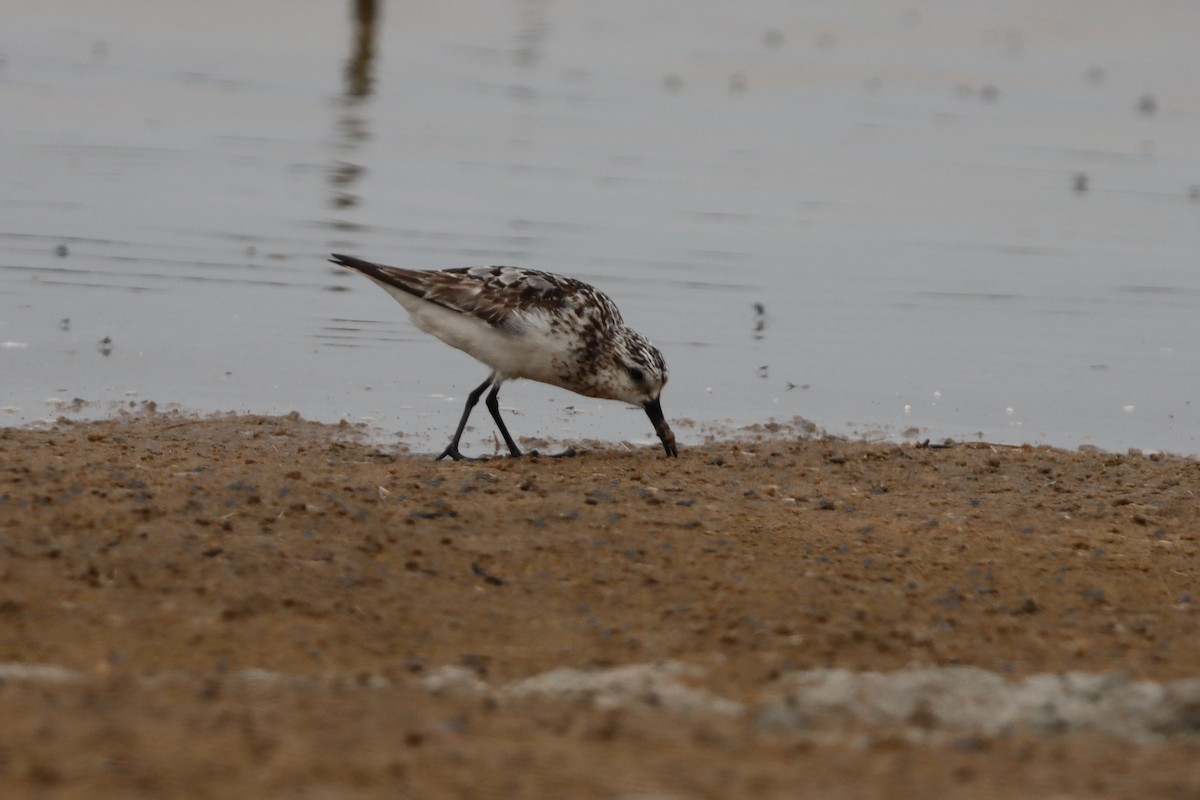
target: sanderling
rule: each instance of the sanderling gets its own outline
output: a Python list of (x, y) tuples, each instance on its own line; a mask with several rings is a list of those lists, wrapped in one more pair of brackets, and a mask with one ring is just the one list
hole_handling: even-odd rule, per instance
[(484, 391), (491, 387), (485, 402), (512, 456), (522, 455), (500, 415), (497, 392), (505, 379), (524, 378), (551, 384), (586, 396), (618, 400), (644, 408), (668, 456), (677, 457), (675, 438), (661, 411), (660, 395), (669, 375), (661, 352), (645, 337), (624, 325), (620, 312), (609, 297), (587, 283), (550, 273), (507, 266), (462, 268), (443, 270), (412, 270), (381, 265), (345, 255), (332, 254), (331, 262), (359, 271), (375, 281), (405, 307), (416, 327), (471, 355), (493, 370), (486, 380), (470, 393), (452, 441), (437, 458), (464, 459), (458, 448), (469, 416)]

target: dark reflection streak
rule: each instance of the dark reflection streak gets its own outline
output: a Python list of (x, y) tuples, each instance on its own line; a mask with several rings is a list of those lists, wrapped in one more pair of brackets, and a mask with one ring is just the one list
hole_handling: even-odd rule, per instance
[[(521, 5), (519, 19), (512, 52), (513, 63), (520, 69), (529, 73), (536, 72), (545, 49), (547, 41), (553, 31), (548, 12), (550, 0), (524, 0)], [(518, 151), (523, 150), (534, 137), (534, 128), (539, 116), (527, 108), (515, 118), (518, 123), (511, 135), (511, 143)], [(537, 100), (537, 96), (532, 75), (525, 75), (510, 87), (513, 98), (526, 103)], [(515, 229), (521, 229), (528, 223), (523, 220), (511, 220), (509, 224)], [(526, 258), (529, 252), (524, 250), (517, 255), (521, 259)], [(530, 237), (531, 243), (537, 239)]]
[[(351, 0), (353, 31), (350, 55), (345, 62), (341, 117), (336, 121), (337, 139), (343, 152), (355, 151), (362, 142), (370, 138), (366, 118), (359, 112), (372, 95), (374, 84), (374, 70), (380, 10), (378, 0)], [(331, 165), (328, 178), (331, 191), (330, 205), (336, 209), (356, 208), (360, 201), (359, 195), (352, 190), (366, 172), (366, 168), (346, 158), (339, 158)]]
[(355, 27), (354, 50), (346, 65), (346, 97), (361, 98), (370, 96), (373, 79), (372, 68), (377, 17), (377, 0), (354, 0)]
[(546, 12), (547, 0), (528, 0), (522, 11), (522, 26), (516, 36), (515, 63), (521, 67), (534, 67), (540, 59), (545, 42), (552, 30)]

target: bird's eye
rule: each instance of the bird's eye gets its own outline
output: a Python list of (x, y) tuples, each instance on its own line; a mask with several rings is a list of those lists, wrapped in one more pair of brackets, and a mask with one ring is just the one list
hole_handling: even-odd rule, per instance
[(640, 384), (644, 379), (644, 375), (641, 369), (637, 367), (628, 367), (628, 374), (633, 381)]

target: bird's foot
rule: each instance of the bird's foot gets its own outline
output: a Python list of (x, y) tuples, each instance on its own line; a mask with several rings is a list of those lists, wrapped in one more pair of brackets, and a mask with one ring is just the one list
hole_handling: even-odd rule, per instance
[[(483, 462), (491, 459), (496, 456), (483, 455), (472, 457), (463, 455), (456, 446), (450, 445), (434, 460), (439, 461), (446, 458), (450, 458), (455, 461)], [(522, 455), (519, 451), (510, 455), (510, 457), (519, 457)]]
[[(570, 447), (560, 453), (542, 454), (537, 450), (533, 450), (523, 453), (519, 450), (511, 451), (509, 458), (520, 458), (526, 456), (532, 457), (561, 458), (570, 458), (578, 455), (577, 449)], [(455, 461), (488, 461), (490, 456), (469, 457), (462, 454), (455, 445), (451, 444), (434, 460), (439, 461), (446, 458), (450, 458)]]
[(448, 457), (455, 461), (472, 460), (461, 454), (454, 442), (445, 448), (442, 452), (435, 460), (439, 461)]

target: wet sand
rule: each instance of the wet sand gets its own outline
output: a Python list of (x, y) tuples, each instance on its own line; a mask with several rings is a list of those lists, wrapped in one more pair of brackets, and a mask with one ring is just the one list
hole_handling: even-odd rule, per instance
[(585, 797), (1141, 796), (1194, 797), (1200, 792), (1200, 634), (1196, 609), (1200, 463), (1174, 456), (963, 444), (937, 448), (771, 434), (687, 448), (675, 462), (655, 447), (582, 447), (576, 457), (442, 463), (372, 444), (357, 430), (286, 417), (149, 415), (0, 432), (0, 791), (4, 796)]

